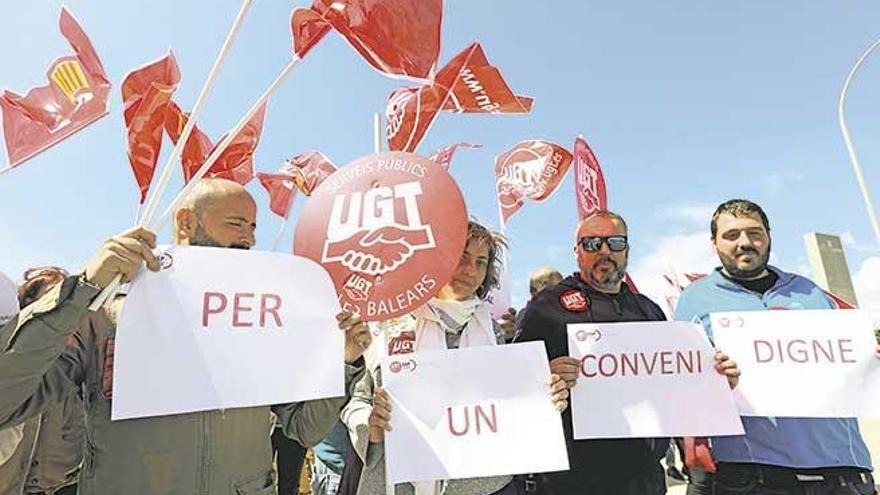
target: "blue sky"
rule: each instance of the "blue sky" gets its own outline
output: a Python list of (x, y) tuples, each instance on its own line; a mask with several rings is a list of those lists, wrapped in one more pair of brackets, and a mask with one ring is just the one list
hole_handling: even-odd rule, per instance
[[(537, 98), (531, 116), (441, 115), (419, 149), (425, 153), (457, 140), (482, 143), (482, 150), (460, 150), (451, 167), (474, 216), (493, 226), (498, 222), (492, 174), (494, 156), (521, 139), (546, 138), (570, 147), (575, 135), (583, 132), (602, 163), (609, 186), (610, 206), (628, 218), (633, 246), (630, 263), (637, 282), (650, 293), (660, 292), (659, 271), (703, 271), (714, 263), (707, 246), (709, 213), (716, 204), (732, 197), (748, 197), (763, 205), (772, 219), (774, 262), (787, 269), (808, 272), (802, 234), (814, 230), (846, 236), (848, 260), (864, 298), (880, 303), (880, 260), (836, 123), (837, 99), (844, 77), (861, 52), (880, 35), (880, 5), (866, 0), (705, 2), (677, 0), (657, 2), (446, 0), (444, 12), (441, 64), (476, 38), (516, 91)], [(90, 36), (114, 84), (110, 115), (0, 179), (0, 270), (15, 278), (29, 265), (58, 264), (74, 269), (82, 265), (102, 239), (130, 226), (134, 220), (138, 193), (126, 158), (119, 83), (128, 71), (174, 50), (184, 76), (176, 100), (190, 108), (238, 8), (239, 0), (127, 0), (123, 2), (72, 0), (67, 3)], [(315, 148), (342, 165), (372, 150), (372, 112), (383, 111), (387, 94), (401, 83), (376, 74), (338, 35), (331, 34), (310, 53), (272, 100), (256, 160), (258, 170), (272, 171), (285, 157)], [(289, 11), (308, 2), (255, 1), (198, 124), (215, 138), (231, 127), (290, 58)], [(521, 304), (527, 296), (527, 274), (538, 265), (555, 264), (565, 273), (574, 270), (571, 250), (576, 211), (571, 177), (547, 203), (527, 205), (511, 222), (513, 300)], [(0, 16), (0, 85), (19, 91), (44, 82), (44, 72), (53, 59), (70, 51), (56, 27), (60, 1), (16, 2), (14, 15)], [(873, 193), (880, 193), (880, 56), (867, 62), (850, 91), (848, 120)], [(269, 212), (263, 189), (254, 180), (249, 187), (262, 208), (258, 220), (258, 246), (268, 250), (279, 224)], [(183, 182), (177, 169), (172, 188), (176, 192)]]

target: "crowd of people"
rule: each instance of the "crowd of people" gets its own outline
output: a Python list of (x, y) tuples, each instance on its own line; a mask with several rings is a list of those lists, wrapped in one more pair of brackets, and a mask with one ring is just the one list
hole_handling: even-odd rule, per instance
[[(384, 435), (393, 429), (395, 414), (388, 393), (382, 387), (381, 359), (384, 355), (538, 341), (545, 345), (550, 367), (547, 398), (561, 413), (571, 469), (561, 472), (397, 484), (393, 494), (473, 495), (538, 493), (552, 495), (651, 495), (667, 493), (662, 463), (670, 438), (574, 440), (568, 393), (578, 385), (580, 362), (569, 354), (566, 327), (570, 323), (656, 321), (667, 319), (660, 307), (625, 283), (631, 236), (623, 216), (602, 210), (578, 222), (572, 248), (579, 271), (564, 277), (552, 267), (537, 268), (529, 281), (531, 297), (526, 308), (492, 319), (488, 297), (497, 285), (504, 239), (473, 220), (469, 222), (466, 246), (451, 280), (427, 304), (404, 316), (368, 325), (355, 314), (337, 314), (339, 330), (345, 333), (346, 396), (290, 404), (210, 411), (110, 422), (116, 318), (126, 299), (122, 295), (95, 313), (88, 310), (91, 301), (118, 275), (129, 282), (140, 269), (158, 270), (155, 234), (137, 227), (105, 241), (82, 271), (70, 274), (54, 266), (28, 271), (18, 291), (19, 313), (0, 329), (0, 494), (295, 494), (306, 449), (312, 448), (311, 488), (314, 495), (386, 494)], [(690, 494), (815, 495), (873, 494), (872, 461), (855, 418), (743, 418), (745, 436), (678, 440), (688, 463)], [(744, 199), (722, 202), (707, 221), (720, 267), (684, 290), (673, 315), (676, 320), (700, 322), (711, 340), (710, 312), (780, 308), (831, 309), (834, 303), (810, 280), (769, 265), (771, 243), (769, 219), (760, 206)], [(232, 181), (203, 178), (174, 217), (175, 244), (250, 249), (253, 245), (257, 205), (246, 190)], [(723, 351), (715, 353), (715, 370), (736, 388), (741, 370)], [(701, 448), (711, 449), (711, 455), (694, 455)]]

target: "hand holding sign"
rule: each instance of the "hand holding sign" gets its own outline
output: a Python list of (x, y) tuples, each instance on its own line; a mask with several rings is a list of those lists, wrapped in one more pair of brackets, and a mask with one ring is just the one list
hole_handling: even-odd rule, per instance
[(144, 262), (150, 271), (157, 272), (160, 268), (159, 262), (150, 250), (156, 248), (156, 237), (154, 233), (141, 227), (136, 227), (106, 240), (92, 258), (85, 269), (85, 279), (90, 283), (101, 288), (105, 287), (118, 276), (121, 275), (123, 283), (130, 282)]
[(716, 362), (715, 368), (718, 372), (726, 377), (731, 389), (735, 389), (739, 381), (740, 371), (736, 362), (729, 358), (730, 357), (721, 350), (717, 350), (714, 358)]
[(385, 389), (379, 387), (374, 393), (372, 410), (368, 422), (370, 432), (369, 441), (372, 443), (380, 443), (384, 441), (384, 435), (385, 431), (391, 431), (392, 427), (390, 423), (392, 406), (390, 397)]
[(567, 356), (560, 356), (550, 361), (550, 368), (552, 373), (561, 377), (564, 381), (569, 389), (573, 388), (576, 384), (577, 379), (580, 371), (580, 360)]
[(339, 328), (345, 332), (345, 362), (351, 364), (361, 357), (370, 344), (372, 338), (367, 324), (361, 320), (359, 315), (346, 312), (342, 312), (337, 314), (336, 318), (339, 323)]

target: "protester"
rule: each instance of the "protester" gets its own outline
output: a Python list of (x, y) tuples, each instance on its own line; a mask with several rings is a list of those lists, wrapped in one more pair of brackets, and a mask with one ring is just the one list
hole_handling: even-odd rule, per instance
[[(364, 465), (357, 493), (363, 495), (385, 493), (384, 431), (391, 429), (392, 415), (389, 395), (381, 388), (380, 358), (387, 354), (400, 354), (421, 351), (495, 345), (502, 343), (498, 338), (486, 299), (498, 280), (499, 251), (504, 241), (476, 222), (470, 221), (468, 228), (468, 240), (459, 264), (450, 282), (427, 304), (408, 315), (381, 323), (376, 330), (377, 337), (366, 354), (368, 372), (356, 387), (353, 398), (343, 410), (342, 419), (348, 427), (354, 446)], [(510, 475), (483, 478), (397, 484), (394, 490), (397, 495), (453, 493), (465, 495), (516, 494), (517, 489)], [(567, 391), (561, 378), (553, 374), (550, 381), (552, 398), (558, 410), (567, 407)]]
[(298, 495), (303, 466), (307, 451), (300, 443), (286, 436), (283, 428), (273, 416), (273, 425), (270, 439), (272, 447), (272, 458), (274, 459), (278, 476), (277, 486), (279, 495)]
[[(14, 452), (6, 460), (0, 463), (0, 495), (11, 495), (49, 493), (60, 495), (74, 495), (78, 489), (76, 484), (82, 458), (84, 434), (84, 410), (78, 391), (72, 391), (63, 400), (49, 404), (43, 412), (19, 425), (10, 427), (3, 431), (18, 429), (19, 435), (0, 435), (0, 442), (7, 443), (0, 450)], [(63, 280), (67, 273), (62, 269), (55, 267), (44, 267), (27, 270), (17, 292), (20, 307), (28, 306)]]
[(344, 468), (345, 461), (349, 447), (348, 431), (344, 422), (338, 421), (328, 436), (313, 448), (314, 458), (311, 473), (311, 495), (336, 495), (340, 488), (341, 478)]
[[(870, 455), (861, 436), (856, 418), (743, 417), (742, 421), (746, 435), (712, 438), (712, 451), (718, 465), (712, 482), (714, 494), (811, 494), (816, 495), (875, 494)], [(701, 322), (708, 336), (712, 337), (709, 313), (724, 311), (756, 311), (774, 309), (832, 309), (835, 305), (812, 281), (769, 265), (771, 242), (769, 220), (761, 207), (750, 200), (733, 199), (718, 206), (710, 220), (711, 240), (721, 263), (712, 273), (688, 286), (679, 299), (675, 312), (676, 320)]]
[(554, 267), (550, 266), (543, 266), (533, 271), (529, 280), (529, 285), (530, 297), (533, 298), (546, 287), (556, 285), (563, 281), (563, 275)]
[[(87, 439), (78, 492), (83, 495), (128, 494), (239, 493), (275, 493), (267, 426), (270, 407), (238, 408), (111, 422), (113, 345), (118, 311), (123, 302), (119, 297), (110, 308), (89, 314), (87, 308), (98, 293), (119, 275), (125, 283), (132, 279), (144, 263), (153, 272), (161, 267), (151, 251), (157, 245), (154, 233), (136, 227), (104, 242), (81, 273), (67, 277), (0, 330), (0, 342), (6, 343), (0, 354), (0, 428), (17, 423), (42, 412), (48, 405), (82, 386), (85, 392)], [(201, 180), (175, 215), (174, 235), (176, 244), (248, 249), (254, 244), (256, 205), (249, 193), (237, 183), (220, 179)], [(287, 435), (305, 445), (314, 445), (328, 434), (347, 398), (342, 397), (271, 406)], [(346, 381), (349, 387), (362, 372), (362, 345), (369, 343), (369, 329), (356, 318), (342, 318), (340, 325), (346, 329), (345, 345)]]
[[(577, 359), (569, 357), (567, 325), (574, 323), (652, 321), (666, 320), (663, 311), (647, 297), (633, 293), (624, 281), (629, 253), (627, 225), (622, 217), (609, 211), (599, 211), (581, 221), (577, 228), (574, 254), (580, 271), (566, 278), (557, 285), (545, 288), (528, 304), (523, 320), (523, 333), (518, 341), (543, 341), (547, 349), (552, 373), (562, 376), (570, 389), (576, 385), (580, 367)], [(567, 472), (547, 473), (545, 477), (548, 491), (558, 495), (585, 493), (592, 495), (652, 495), (666, 493), (665, 478), (660, 462), (667, 449), (668, 439), (624, 439), (574, 440), (570, 411), (566, 410), (563, 421), (571, 469)], [(724, 372), (733, 387), (739, 370), (724, 354), (717, 354), (716, 359), (720, 371)]]

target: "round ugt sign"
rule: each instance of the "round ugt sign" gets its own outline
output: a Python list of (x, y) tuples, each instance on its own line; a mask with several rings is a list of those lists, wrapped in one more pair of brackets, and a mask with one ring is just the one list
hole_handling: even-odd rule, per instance
[(467, 213), (461, 192), (449, 174), (435, 163), (425, 158), (405, 152), (386, 152), (360, 158), (333, 173), (315, 190), (303, 208), (297, 225), (293, 249), (295, 254), (312, 259), (323, 265), (334, 281), (343, 311), (358, 312), (365, 321), (380, 321), (409, 313), (427, 302), (451, 279), (465, 246), (467, 231)]

